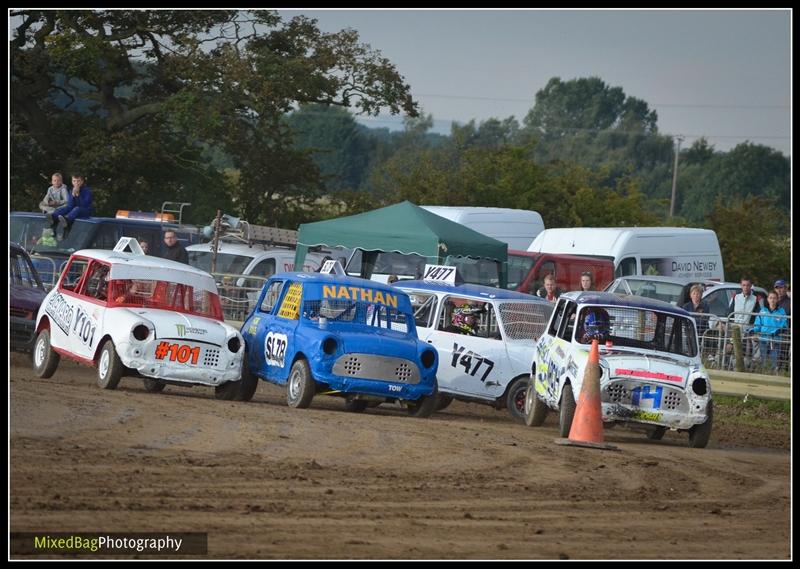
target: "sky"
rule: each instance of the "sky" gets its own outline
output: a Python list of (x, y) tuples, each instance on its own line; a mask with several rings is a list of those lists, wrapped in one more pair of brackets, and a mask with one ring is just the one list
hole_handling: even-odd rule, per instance
[[(564, 80), (596, 76), (612, 87), (621, 87), (626, 94), (643, 100), (657, 112), (660, 133), (685, 136), (684, 148), (703, 135), (717, 150), (726, 151), (745, 141), (770, 146), (790, 156), (791, 150), (791, 13), (786, 10), (573, 10), (279, 10), (284, 19), (299, 14), (317, 19), (322, 32), (335, 32), (348, 27), (357, 30), (361, 40), (387, 57), (404, 77), (422, 110), (434, 116), (434, 132), (449, 133), (452, 120), (461, 123), (514, 116), (521, 122), (534, 103), (534, 96), (553, 76)], [(370, 127), (400, 128), (403, 119), (384, 115), (359, 120)]]

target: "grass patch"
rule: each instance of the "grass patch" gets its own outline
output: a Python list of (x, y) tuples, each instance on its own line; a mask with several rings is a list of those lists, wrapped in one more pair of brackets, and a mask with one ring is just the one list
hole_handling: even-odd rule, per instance
[(778, 401), (749, 398), (745, 401), (743, 397), (729, 396), (714, 396), (715, 419), (720, 418), (724, 423), (748, 425), (756, 427), (767, 427), (778, 428), (789, 425), (791, 414), (791, 403), (787, 401)]

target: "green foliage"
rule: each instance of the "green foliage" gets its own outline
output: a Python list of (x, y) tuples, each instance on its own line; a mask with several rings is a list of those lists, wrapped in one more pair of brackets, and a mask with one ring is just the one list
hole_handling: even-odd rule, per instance
[(773, 201), (763, 198), (750, 197), (743, 199), (736, 199), (725, 201), (718, 199), (709, 218), (710, 227), (716, 232), (723, 256), (726, 278), (733, 281), (743, 275), (751, 275), (756, 283), (768, 288), (775, 279), (789, 275), (791, 269), (790, 242), (786, 216), (775, 206)]
[[(11, 85), (12, 147), (20, 151), (11, 156), (11, 194), (14, 207), (33, 210), (44, 190), (42, 184), (53, 170), (83, 169), (96, 190), (98, 213), (110, 213), (117, 208), (136, 209), (214, 188), (195, 200), (201, 205), (197, 215), (207, 219), (217, 207), (231, 207), (255, 221), (273, 220), (284, 226), (309, 215), (305, 207), (321, 194), (320, 173), (306, 150), (296, 147), (283, 116), (298, 105), (313, 103), (353, 108), (369, 115), (384, 110), (417, 114), (409, 88), (390, 61), (359, 41), (355, 31), (321, 33), (315, 21), (300, 16), (284, 22), (272, 11), (91, 10), (63, 11), (18, 10), (12, 12)], [(236, 185), (223, 178), (219, 168), (227, 163), (239, 171)]]

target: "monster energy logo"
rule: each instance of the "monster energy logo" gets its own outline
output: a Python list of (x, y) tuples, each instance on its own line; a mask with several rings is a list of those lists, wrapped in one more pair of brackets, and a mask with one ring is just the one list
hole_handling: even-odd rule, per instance
[(207, 330), (198, 328), (188, 327), (182, 324), (176, 324), (177, 332), (179, 336), (184, 337), (187, 333), (191, 334), (195, 334), (202, 335), (207, 333)]

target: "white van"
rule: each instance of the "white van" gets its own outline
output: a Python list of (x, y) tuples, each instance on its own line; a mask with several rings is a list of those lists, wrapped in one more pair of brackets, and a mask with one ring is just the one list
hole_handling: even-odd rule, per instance
[(542, 231), (528, 248), (529, 252), (578, 255), (612, 259), (615, 267), (615, 276), (640, 275), (658, 275), (686, 279), (724, 280), (723, 262), (716, 234), (711, 230), (695, 228), (675, 227), (586, 228), (555, 228)]
[(473, 230), (508, 244), (509, 249), (526, 250), (537, 235), (544, 230), (544, 223), (540, 214), (534, 211), (505, 208), (489, 207), (420, 206), (435, 214), (460, 224)]

